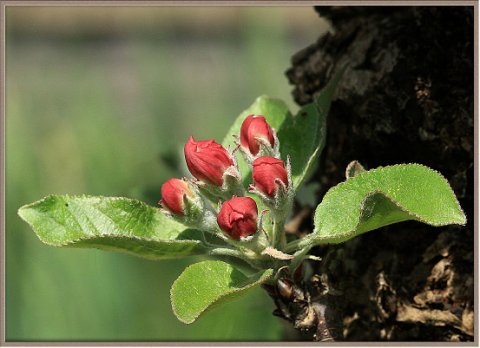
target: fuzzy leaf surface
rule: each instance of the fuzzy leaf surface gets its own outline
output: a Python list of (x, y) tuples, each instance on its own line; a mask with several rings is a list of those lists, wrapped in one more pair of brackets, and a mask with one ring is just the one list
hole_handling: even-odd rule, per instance
[(201, 232), (188, 228), (166, 216), (158, 209), (132, 199), (111, 197), (51, 195), (37, 202), (21, 207), (18, 212), (19, 216), (29, 224), (42, 242), (52, 246), (65, 247), (95, 248), (99, 249), (124, 252), (149, 259), (162, 259), (183, 257), (203, 253), (203, 248), (200, 244)]
[[(276, 130), (280, 143), (280, 149), (282, 160), (286, 161), (289, 154), (292, 167), (292, 177), (295, 189), (299, 187), (308, 177), (314, 167), (319, 156), (324, 147), (326, 135), (326, 119), (336, 87), (343, 73), (342, 68), (320, 93), (313, 102), (302, 107), (295, 116), (292, 115), (283, 101), (265, 96), (258, 97), (252, 105), (241, 113), (233, 124), (223, 142), (224, 146), (235, 148), (234, 135), (239, 136), (242, 123), (249, 114), (263, 115), (268, 123)], [(238, 156), (238, 163), (246, 186), (251, 182), (250, 169), (242, 156)]]
[(185, 323), (189, 324), (195, 321), (203, 312), (212, 307), (232, 301), (244, 294), (253, 287), (262, 283), (272, 276), (273, 270), (270, 269), (260, 272), (248, 277), (228, 263), (220, 261), (204, 261), (192, 265), (186, 268), (173, 284), (171, 290), (171, 302), (173, 311), (179, 320)]
[(439, 173), (427, 167), (417, 164), (403, 164), (378, 168), (363, 172), (330, 189), (326, 194), (316, 210), (314, 218), (314, 231), (310, 238), (314, 244), (343, 242), (366, 232), (391, 224), (407, 220), (414, 220), (434, 226), (441, 226), (453, 224), (465, 225), (466, 218), (447, 180)]
[(342, 68), (331, 80), (321, 92), (315, 97), (313, 102), (302, 107), (294, 117), (287, 117), (281, 126), (278, 132), (278, 137), (280, 141), (280, 150), (283, 161), (286, 161), (288, 154), (291, 159), (292, 177), (294, 188), (298, 189), (303, 182), (308, 178), (315, 166), (318, 158), (324, 148), (326, 136), (326, 120), (337, 85), (344, 71)]

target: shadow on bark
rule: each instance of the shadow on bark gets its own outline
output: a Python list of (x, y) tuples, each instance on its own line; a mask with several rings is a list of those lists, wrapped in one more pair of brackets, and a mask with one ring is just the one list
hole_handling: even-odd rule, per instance
[[(368, 233), (343, 244), (318, 247), (314, 253), (322, 258), (322, 262), (309, 262), (315, 269), (316, 278), (297, 284), (304, 297), (323, 290), (312, 290), (319, 279), (328, 279), (327, 287), (335, 290), (306, 304), (280, 295), (277, 288), (272, 295), (278, 307), (277, 314), (295, 323), (307, 315), (317, 304), (326, 305), (326, 325), (335, 331), (339, 341), (473, 341), (474, 316), (473, 312), (474, 286), (474, 209), (474, 134), (473, 7), (317, 7), (316, 11), (330, 21), (333, 31), (321, 36), (318, 41), (292, 57), (292, 66), (286, 73), (294, 87), (293, 94), (298, 105), (309, 103), (343, 63), (348, 62), (349, 66), (340, 84), (328, 118), (327, 142), (317, 172), (310, 181), (321, 183), (317, 193), (318, 203), (329, 188), (344, 180), (345, 169), (350, 161), (357, 160), (367, 169), (398, 163), (421, 163), (441, 172), (450, 182), (469, 220), (465, 227), (454, 226), (435, 228), (413, 222), (402, 223)], [(314, 333), (318, 341), (329, 338), (318, 333), (321, 316), (317, 316), (307, 334), (288, 339), (311, 339)], [(297, 227), (297, 232), (312, 230), (312, 220), (298, 205), (297, 210), (304, 217)]]

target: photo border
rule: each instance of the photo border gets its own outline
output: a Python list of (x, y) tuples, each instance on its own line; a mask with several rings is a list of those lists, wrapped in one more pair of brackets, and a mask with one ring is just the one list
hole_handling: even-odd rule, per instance
[[(229, 346), (266, 346), (270, 347), (291, 346), (307, 346), (369, 347), (414, 346), (418, 347), (461, 346), (478, 346), (479, 342), (478, 323), (478, 236), (479, 232), (478, 217), (479, 213), (478, 200), (478, 154), (478, 129), (479, 124), (478, 101), (478, 1), (431, 0), (415, 1), (360, 1), (356, 0), (332, 1), (293, 1), (289, 0), (269, 1), (242, 1), (238, 0), (228, 1), (119, 1), (115, 0), (91, 1), (21, 1), (9, 0), (0, 2), (0, 79), (1, 83), (0, 104), (0, 131), (1, 135), (0, 170), (0, 192), (1, 198), (0, 205), (2, 212), (0, 219), (1, 236), (0, 241), (0, 346), (23, 347), (67, 346), (76, 347), (82, 346), (89, 347), (143, 347), (162, 346), (177, 347), (181, 346), (192, 347), (218, 346), (222, 347)], [(42, 7), (53, 6), (77, 6), (88, 7), (111, 6), (134, 7), (157, 6), (279, 6), (316, 6), (314, 5), (378, 6), (474, 6), (474, 158), (474, 262), (474, 342), (407, 342), (401, 341), (387, 342), (335, 342), (323, 343), (298, 341), (294, 342), (233, 342), (223, 341), (201, 342), (160, 342), (111, 341), (107, 342), (101, 341), (6, 341), (5, 332), (6, 319), (5, 300), (5, 279), (6, 275), (5, 260), (6, 251), (5, 208), (5, 150), (6, 74), (5, 43), (6, 37), (5, 16), (7, 7), (20, 6)]]

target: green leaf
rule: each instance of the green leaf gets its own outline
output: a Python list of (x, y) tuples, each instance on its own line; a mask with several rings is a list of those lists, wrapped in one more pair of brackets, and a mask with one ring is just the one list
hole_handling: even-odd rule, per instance
[(284, 161), (288, 154), (291, 158), (292, 176), (294, 187), (297, 190), (303, 182), (307, 179), (316, 165), (317, 160), (321, 153), (325, 144), (326, 134), (326, 118), (338, 83), (343, 73), (344, 69), (340, 69), (339, 71), (319, 94), (312, 103), (306, 105), (300, 109), (295, 117), (287, 117), (278, 131), (278, 137), (280, 141), (280, 152)]
[[(314, 102), (306, 105), (299, 110), (296, 116), (292, 116), (287, 106), (283, 101), (265, 96), (258, 97), (253, 104), (239, 115), (227, 134), (222, 144), (231, 148), (235, 148), (234, 135), (239, 136), (241, 126), (246, 117), (251, 114), (263, 115), (271, 126), (276, 129), (279, 140), (282, 159), (286, 161), (288, 154), (291, 158), (292, 172), (292, 177), (295, 189), (299, 188), (302, 183), (306, 180), (314, 167), (325, 143), (326, 131), (326, 119), (336, 87), (345, 69), (340, 69), (338, 72), (316, 98)], [(238, 156), (238, 164), (246, 186), (251, 182), (250, 169), (242, 156)]]
[(447, 180), (434, 170), (419, 164), (406, 164), (383, 167), (359, 173), (329, 190), (316, 210), (314, 218), (315, 229), (310, 238), (314, 244), (325, 243), (338, 243), (348, 240), (361, 234), (391, 224), (407, 220), (414, 220), (435, 226), (442, 226), (452, 224), (465, 225), (466, 218)]
[(244, 294), (253, 287), (264, 282), (273, 274), (273, 270), (269, 269), (248, 277), (238, 270), (229, 264), (221, 261), (204, 261), (187, 267), (174, 283), (171, 289), (171, 302), (173, 311), (179, 320), (185, 323), (189, 324), (193, 322), (205, 311), (214, 305), (218, 305), (229, 302)]
[(18, 212), (19, 216), (31, 226), (42, 242), (52, 246), (67, 247), (96, 248), (106, 250), (125, 252), (150, 259), (161, 259), (182, 257), (203, 253), (203, 248), (200, 244), (201, 232), (188, 228), (166, 216), (158, 209), (132, 199), (112, 197), (66, 196), (51, 195), (37, 202), (21, 207)]

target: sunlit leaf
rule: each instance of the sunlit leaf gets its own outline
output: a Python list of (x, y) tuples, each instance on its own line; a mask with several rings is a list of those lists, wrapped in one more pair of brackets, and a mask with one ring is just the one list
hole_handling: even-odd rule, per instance
[(314, 220), (315, 227), (313, 233), (309, 239), (314, 240), (314, 244), (325, 243), (339, 243), (350, 239), (360, 234), (394, 223), (407, 220), (416, 220), (434, 226), (441, 226), (453, 224), (462, 225), (466, 223), (466, 218), (447, 180), (437, 172), (427, 167), (416, 164), (406, 164), (378, 168), (360, 173), (329, 190), (316, 210)]
[[(256, 99), (254, 103), (240, 114), (237, 118), (224, 139), (223, 145), (235, 148), (235, 136), (239, 136), (242, 123), (248, 115), (263, 115), (268, 123), (276, 130), (280, 143), (281, 157), (285, 162), (290, 155), (292, 170), (292, 177), (295, 189), (299, 188), (311, 173), (324, 146), (326, 135), (326, 119), (336, 87), (343, 73), (342, 68), (315, 98), (313, 102), (304, 106), (293, 116), (284, 102), (278, 99), (262, 96)], [(244, 159), (238, 156), (238, 162), (246, 187), (251, 181), (250, 169)]]
[(158, 209), (132, 199), (111, 197), (69, 196), (51, 195), (37, 202), (21, 207), (18, 212), (19, 216), (31, 226), (41, 241), (52, 246), (69, 247), (95, 248), (114, 251), (120, 251), (151, 259), (161, 259), (182, 257), (190, 255), (201, 254), (204, 248), (200, 245), (201, 236), (199, 231), (189, 229), (166, 216)]
[(248, 277), (228, 263), (220, 261), (204, 261), (187, 267), (184, 271), (177, 279), (172, 286), (171, 291), (171, 302), (173, 310), (178, 319), (187, 324), (194, 322), (201, 314), (214, 305), (218, 305), (226, 303), (235, 299), (244, 294), (253, 287), (260, 284), (268, 279), (274, 272), (270, 269), (260, 272)]

